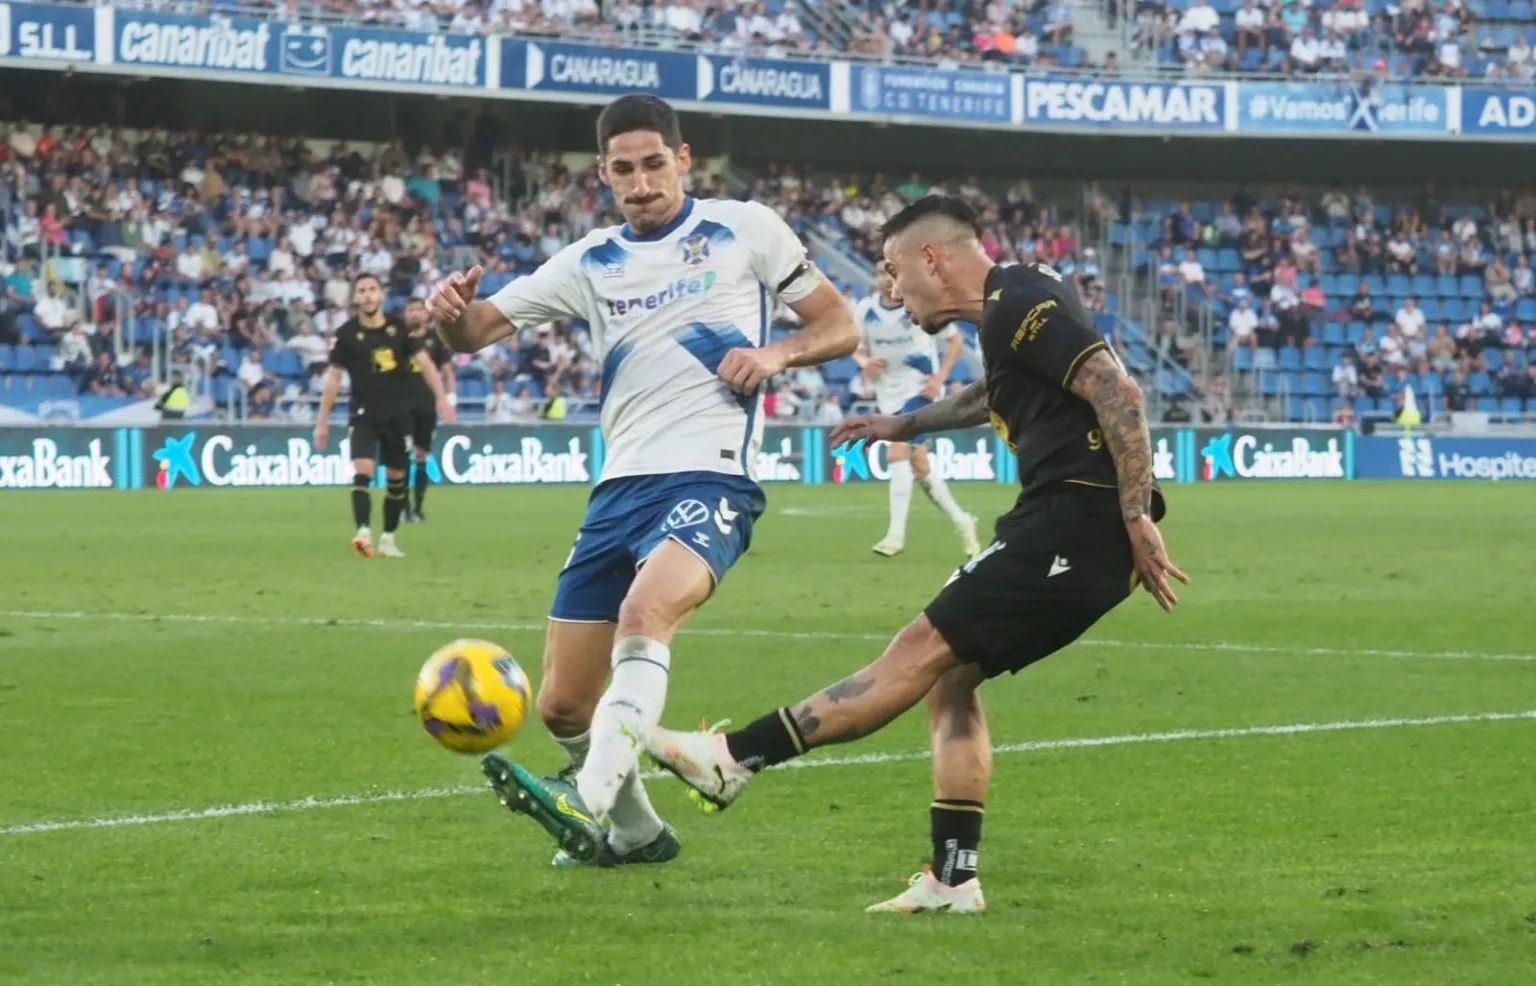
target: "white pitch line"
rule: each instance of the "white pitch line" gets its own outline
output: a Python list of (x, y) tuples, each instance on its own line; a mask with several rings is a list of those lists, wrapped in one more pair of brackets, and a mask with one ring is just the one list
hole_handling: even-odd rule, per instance
[[(87, 621), (92, 620), (130, 622), (329, 627), (390, 630), (499, 631), (543, 632), (545, 623), (498, 621), (440, 621), (405, 619), (199, 614), (13, 610), (0, 612), (0, 618), (35, 620)], [(1242, 653), (1297, 656), (1359, 657), (1520, 662), (1536, 662), (1536, 654), (1484, 652), (1458, 650), (1422, 651), (1403, 649), (1352, 648), (1266, 645), (1236, 642), (1132, 641), (1109, 639), (1084, 639), (1072, 646), (1138, 650)], [(689, 628), (681, 632), (691, 636), (815, 640), (847, 640), (886, 643), (894, 633), (883, 634), (830, 631), (799, 631), (745, 628)]]
[[(1536, 709), (1513, 712), (1473, 713), (1414, 718), (1394, 718), (1210, 729), (1187, 729), (1162, 732), (1030, 741), (994, 746), (996, 754), (1024, 753), (1201, 740), (1212, 740), (1460, 724), (1536, 720)], [(0, 827), (0, 837), (78, 830), (144, 826), (166, 823), (288, 813), (393, 802), (405, 802), (486, 793), (482, 786), (460, 786), (323, 798), (313, 797), (284, 802), (257, 802), (200, 809), (184, 809), (164, 813), (34, 822)], [(773, 769), (805, 769), (925, 761), (932, 757), (928, 751), (869, 753), (842, 757), (816, 757), (792, 761)], [(645, 772), (647, 780), (671, 776), (662, 771)]]

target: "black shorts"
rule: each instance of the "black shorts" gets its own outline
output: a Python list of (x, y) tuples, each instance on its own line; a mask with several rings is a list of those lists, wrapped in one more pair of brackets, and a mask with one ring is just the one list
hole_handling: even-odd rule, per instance
[(380, 415), (370, 410), (370, 414), (352, 417), (349, 422), (348, 434), (354, 459), (374, 459), (387, 469), (404, 470), (408, 468), (409, 458), (407, 443), (411, 438), (412, 416), (406, 411)]
[(410, 412), (412, 441), (414, 448), (421, 450), (430, 450), (438, 420), (434, 401), (429, 400), (424, 402), (419, 401), (413, 404)]
[(1129, 540), (1114, 491), (1061, 487), (1026, 502), (998, 520), (994, 542), (956, 572), (924, 612), (961, 662), (978, 665), (989, 678), (1007, 672), (1015, 673), (1073, 642), (1132, 592), (1134, 568)]

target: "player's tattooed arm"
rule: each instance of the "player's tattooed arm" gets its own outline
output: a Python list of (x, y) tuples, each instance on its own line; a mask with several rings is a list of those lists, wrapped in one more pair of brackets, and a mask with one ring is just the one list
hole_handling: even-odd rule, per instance
[(902, 434), (900, 440), (928, 433), (963, 428), (986, 423), (989, 418), (985, 381), (976, 381), (957, 394), (943, 399), (900, 417)]
[(1101, 348), (1086, 359), (1073, 377), (1069, 390), (1091, 404), (1097, 416), (1105, 443), (1114, 461), (1118, 478), (1123, 519), (1129, 524), (1150, 512), (1154, 476), (1151, 442), (1141, 389), (1109, 350)]

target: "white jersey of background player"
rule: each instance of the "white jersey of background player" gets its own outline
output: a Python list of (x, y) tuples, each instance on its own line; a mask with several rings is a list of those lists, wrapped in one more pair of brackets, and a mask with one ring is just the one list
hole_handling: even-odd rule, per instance
[[(961, 353), (964, 342), (953, 328), (931, 337), (912, 321), (895, 292), (890, 277), (883, 270), (877, 271), (877, 292), (861, 300), (855, 307), (855, 319), (860, 331), (860, 345), (855, 357), (867, 377), (873, 377), (879, 414), (885, 415), (906, 414), (943, 396), (944, 386)], [(926, 436), (909, 443), (891, 443), (886, 451), (890, 470), (888, 532), (873, 548), (875, 553), (891, 558), (904, 550), (907, 518), (915, 478), (931, 501), (953, 522), (967, 557), (980, 551), (975, 518), (961, 509), (930, 462)], [(938, 340), (945, 346), (940, 359)]]
[[(773, 211), (757, 203), (693, 199), (683, 194), (682, 177), (692, 164), (673, 109), (654, 96), (630, 95), (609, 104), (597, 121), (600, 171), (627, 223), (594, 232), (485, 301), (475, 301), (480, 270), (449, 276), (428, 301), (445, 339), (458, 351), (475, 351), (526, 326), (566, 317), (588, 320), (602, 363), (602, 423), (608, 455), (571, 554), (558, 578), (547, 637), (537, 710), (555, 738), (581, 767), (575, 777), (541, 778), (493, 753), (485, 759), (486, 774), (506, 805), (539, 821), (562, 848), (555, 862), (662, 863), (678, 853), (677, 835), (658, 818), (641, 785), (629, 733), (639, 724), (658, 722), (665, 702), (672, 639), (680, 623), (707, 598), (746, 548), (765, 500), (753, 474), (762, 425), (760, 386), (787, 367), (813, 365), (854, 351), (856, 333), (848, 303), (808, 260), (798, 238)], [(770, 344), (769, 317), (776, 299), (787, 303), (803, 321), (801, 330)]]

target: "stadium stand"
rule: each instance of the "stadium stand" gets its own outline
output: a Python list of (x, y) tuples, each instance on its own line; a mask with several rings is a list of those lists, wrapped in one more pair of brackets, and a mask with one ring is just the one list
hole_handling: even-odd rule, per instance
[[(70, 395), (152, 395), (174, 368), (229, 414), (302, 418), (311, 412), (330, 330), (345, 317), (350, 277), (367, 270), (385, 278), (394, 307), (425, 292), (441, 271), (483, 263), (488, 294), (599, 224), (615, 221), (605, 190), (589, 166), (550, 153), (521, 154), (498, 176), (466, 167), (454, 151), (219, 135), (13, 125), (3, 127), (4, 298), (0, 300), (0, 394), (37, 400)], [(850, 297), (868, 291), (879, 224), (905, 202), (935, 190), (970, 198), (984, 217), (986, 249), (1001, 262), (1047, 261), (1078, 282), (1101, 327), (1154, 395), (1155, 414), (1309, 421), (1386, 415), (1410, 385), (1433, 413), (1471, 408), (1516, 417), (1536, 411), (1528, 356), (1536, 320), (1536, 204), (1506, 192), (1484, 207), (1442, 203), (1431, 186), (1414, 201), (1376, 202), (1368, 192), (1190, 201), (1115, 199), (1092, 187), (1064, 208), (1022, 180), (1005, 184), (814, 173), (770, 164), (753, 173), (699, 177), (697, 193), (760, 198), (781, 212)], [(585, 325), (533, 328), (459, 366), (461, 397), (496, 421), (535, 415), (558, 393), (576, 416), (593, 413), (598, 379)], [(775, 417), (827, 418), (868, 396), (851, 360), (791, 375), (773, 390)], [(954, 379), (970, 380), (980, 367), (968, 359)]]
[(973, 63), (992, 69), (1026, 68), (1065, 71), (1120, 68), (1114, 51), (1095, 53), (1076, 42), (1080, 17), (1124, 29), (1112, 35), (1133, 58), (1149, 56), (1148, 67), (1179, 74), (1222, 72), (1297, 77), (1357, 73), (1368, 85), (1409, 78), (1530, 80), (1536, 73), (1536, 11), (1531, 0), (1486, 0), (1392, 3), (1387, 0), (1323, 0), (1315, 3), (1274, 0), (990, 0), (936, 0), (920, 3), (868, 0), (804, 3), (793, 0), (728, 0), (714, 3), (619, 0), (603, 5), (594, 0), (478, 0), (436, 4), (411, 2), (215, 0), (196, 9), (249, 17), (271, 16), (385, 25), (417, 31), (552, 36), (665, 47), (694, 47), (780, 57), (825, 54), (954, 66)]

